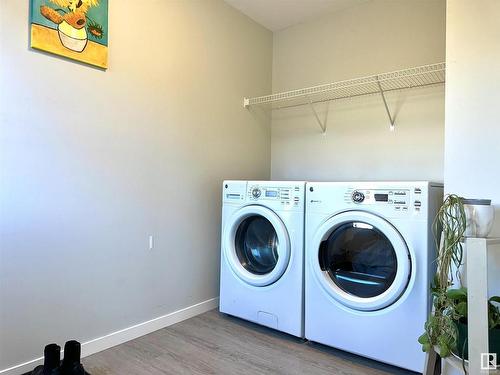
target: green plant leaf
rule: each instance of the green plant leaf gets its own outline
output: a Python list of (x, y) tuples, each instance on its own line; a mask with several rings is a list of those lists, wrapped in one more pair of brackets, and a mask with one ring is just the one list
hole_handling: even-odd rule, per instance
[(430, 343), (425, 343), (427, 344), (423, 344), (422, 347), (422, 351), (425, 352), (429, 352), (431, 348), (432, 347)]
[(418, 342), (423, 345), (426, 344), (430, 343), (429, 337), (427, 333), (422, 334), (418, 339)]
[(449, 289), (446, 293), (447, 297), (454, 300), (466, 300), (467, 298), (467, 289), (465, 288), (460, 288), (458, 289)]
[(460, 317), (467, 318), (467, 302), (460, 302), (456, 305), (455, 310), (458, 314)]
[(493, 296), (490, 298), (489, 299), (490, 302), (500, 303), (500, 296)]
[(442, 358), (446, 358), (446, 357), (450, 356), (451, 352), (450, 348), (445, 344), (446, 345), (440, 345), (439, 347), (440, 351), (440, 355)]

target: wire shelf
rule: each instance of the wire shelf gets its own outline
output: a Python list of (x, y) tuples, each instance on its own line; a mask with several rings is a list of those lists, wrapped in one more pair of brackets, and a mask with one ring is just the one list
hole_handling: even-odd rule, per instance
[(445, 62), (415, 67), (407, 69), (336, 82), (332, 83), (252, 98), (244, 98), (244, 107), (248, 107), (258, 105), (267, 105), (277, 109), (350, 98), (374, 94), (381, 94), (392, 91), (406, 89), (443, 84), (445, 81)]

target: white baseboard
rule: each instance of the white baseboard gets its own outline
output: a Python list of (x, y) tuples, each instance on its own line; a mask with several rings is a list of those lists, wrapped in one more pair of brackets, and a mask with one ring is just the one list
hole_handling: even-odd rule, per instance
[[(213, 298), (177, 311), (168, 314), (121, 330), (112, 333), (86, 342), (82, 343), (82, 358), (110, 348), (161, 329), (190, 318), (216, 308), (219, 304), (219, 298)], [(43, 356), (32, 360), (0, 371), (0, 375), (22, 375), (32, 370), (37, 366), (43, 363)]]

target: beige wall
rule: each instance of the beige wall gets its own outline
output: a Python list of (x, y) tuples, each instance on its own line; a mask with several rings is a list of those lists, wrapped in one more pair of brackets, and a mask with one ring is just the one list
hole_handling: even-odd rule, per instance
[[(272, 121), (272, 178), (278, 179), (337, 180), (429, 179), (443, 181), (444, 109), (444, 87), (424, 89), (388, 94), (388, 101), (392, 111), (397, 111), (395, 132), (389, 132), (389, 123), (380, 95), (330, 103), (327, 134), (323, 136), (310, 109), (306, 107), (274, 111)], [(443, 61), (445, 57), (445, 0), (412, 1), (374, 0), (367, 3), (325, 16), (278, 32), (274, 34), (273, 92), (287, 90)], [(325, 117), (327, 104), (318, 104), (321, 118)]]
[[(257, 95), (271, 90), (272, 34), (221, 1), (123, 0), (110, 2), (110, 69), (106, 72), (31, 50), (28, 46), (28, 1), (1, 0), (0, 8), (0, 88), (0, 370), (38, 357), (47, 341), (62, 343), (70, 337), (85, 341), (218, 296), (220, 186), (223, 178), (269, 179), (270, 142), (269, 123), (242, 108), (241, 101), (245, 95)], [(155, 239), (155, 250), (148, 251), (148, 237), (151, 233)]]

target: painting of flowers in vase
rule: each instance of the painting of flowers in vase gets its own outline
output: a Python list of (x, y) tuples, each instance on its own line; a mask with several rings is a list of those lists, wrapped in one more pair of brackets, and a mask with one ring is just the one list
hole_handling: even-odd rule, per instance
[(31, 20), (31, 47), (40, 50), (58, 55), (102, 68), (108, 68), (108, 0), (30, 0)]

